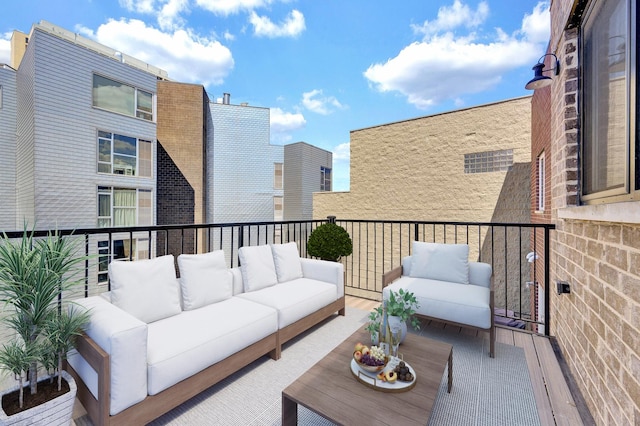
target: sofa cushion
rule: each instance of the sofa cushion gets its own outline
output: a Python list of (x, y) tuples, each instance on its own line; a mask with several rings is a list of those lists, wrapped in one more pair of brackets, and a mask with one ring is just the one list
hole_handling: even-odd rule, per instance
[(429, 243), (414, 241), (410, 273), (411, 277), (431, 279), (463, 284), (469, 284), (469, 264), (468, 260), (469, 252), (469, 247), (465, 244), (451, 244)]
[(278, 282), (282, 283), (303, 277), (302, 269), (297, 245), (294, 241), (286, 244), (275, 244), (271, 245)]
[(244, 293), (236, 297), (249, 300), (272, 307), (278, 311), (278, 328), (283, 328), (333, 302), (338, 299), (338, 287), (333, 284), (306, 278), (300, 278), (295, 280), (283, 283), (254, 292)]
[(223, 250), (217, 250), (209, 253), (189, 255), (182, 254), (178, 256), (178, 263), (180, 274), (180, 281), (182, 297), (182, 305), (184, 310), (192, 310), (213, 303), (227, 299), (232, 296), (233, 286), (231, 273), (226, 266), (224, 254)]
[(413, 292), (419, 304), (417, 313), (423, 315), (486, 329), (491, 328), (490, 289), (486, 287), (469, 284), (462, 284), (436, 280), (404, 276), (383, 289), (383, 298), (388, 299), (390, 291), (397, 291), (401, 288), (407, 291)]
[(277, 331), (277, 313), (274, 309), (236, 297), (232, 298), (191, 311), (184, 311), (180, 314), (148, 325), (147, 362), (148, 389), (149, 395), (154, 395), (220, 361)]
[(244, 292), (250, 292), (274, 285), (278, 282), (271, 247), (268, 245), (263, 245), (259, 246), (253, 246), (241, 247), (238, 252), (243, 280), (244, 288)]
[(180, 313), (181, 309), (178, 281), (176, 277), (173, 254), (152, 259), (132, 261), (113, 261), (109, 264), (108, 271), (111, 287), (111, 300), (113, 304), (144, 322), (149, 323)]

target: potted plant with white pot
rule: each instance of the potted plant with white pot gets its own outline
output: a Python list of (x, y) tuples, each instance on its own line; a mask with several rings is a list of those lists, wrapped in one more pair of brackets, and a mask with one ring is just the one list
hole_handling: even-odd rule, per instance
[[(37, 239), (25, 228), (22, 238), (17, 241), (11, 240), (4, 233), (0, 239), (0, 297), (5, 315), (3, 320), (15, 333), (15, 338), (0, 349), (0, 367), (14, 374), (19, 385), (3, 393), (0, 415), (0, 424), (70, 424), (76, 390), (75, 383), (70, 375), (61, 369), (68, 350), (73, 349), (75, 337), (79, 335), (89, 318), (89, 313), (63, 307), (61, 303), (61, 294), (82, 281), (75, 278), (87, 256), (77, 256), (78, 246), (70, 236), (64, 237), (57, 232), (49, 233), (45, 238)], [(38, 374), (43, 368), (52, 374), (49, 378), (39, 382)], [(23, 387), (25, 381), (29, 384)]]
[[(415, 315), (417, 307), (419, 309), (419, 303), (413, 293), (400, 288), (398, 291), (390, 291), (386, 306), (388, 319), (391, 325), (395, 323), (400, 324), (402, 332), (401, 341), (404, 341), (407, 331), (407, 320), (415, 330), (420, 330), (420, 319)], [(368, 323), (366, 329), (370, 331), (379, 326), (382, 319), (383, 311), (382, 304), (374, 309), (370, 314)]]

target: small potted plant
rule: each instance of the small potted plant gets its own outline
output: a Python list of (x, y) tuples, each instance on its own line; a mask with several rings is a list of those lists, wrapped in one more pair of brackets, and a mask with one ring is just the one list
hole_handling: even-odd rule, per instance
[(381, 322), (383, 312), (382, 311), (382, 306), (377, 307), (371, 311), (368, 318), (369, 320), (365, 327), (365, 331), (369, 332), (371, 337), (372, 345), (377, 345), (379, 342), (379, 330)]
[[(414, 294), (414, 293), (400, 289), (398, 292), (390, 291), (387, 301), (387, 313), (390, 322), (399, 322), (402, 328), (402, 334), (401, 341), (403, 341), (406, 335), (407, 329), (406, 321), (409, 321), (414, 329), (419, 330), (420, 328), (420, 320), (415, 316), (416, 310), (420, 306)], [(380, 310), (380, 316), (382, 313), (382, 306), (376, 308)]]
[(339, 261), (342, 256), (347, 256), (351, 254), (353, 250), (352, 241), (347, 231), (340, 226), (332, 222), (328, 222), (319, 226), (310, 233), (307, 245), (307, 251), (310, 256), (317, 257), (321, 259), (335, 262)]
[[(80, 248), (71, 237), (62, 237), (56, 232), (38, 240), (25, 228), (22, 238), (17, 241), (9, 239), (5, 233), (0, 240), (0, 300), (4, 305), (3, 309), (6, 315), (3, 319), (14, 332), (17, 338), (0, 349), (0, 367), (14, 374), (18, 383), (16, 387), (6, 392), (0, 412), (0, 424), (31, 424), (34, 418), (48, 419), (50, 412), (55, 412), (56, 420), (50, 419), (50, 424), (68, 424), (71, 419), (76, 390), (76, 386), (71, 376), (61, 369), (68, 351), (74, 346), (74, 338), (80, 334), (89, 317), (89, 313), (62, 306), (60, 297), (63, 291), (68, 291), (82, 279), (74, 280), (79, 269), (84, 263), (86, 256), (76, 256)], [(49, 387), (38, 381), (38, 367), (43, 367), (53, 373), (49, 381), (53, 386)], [(17, 394), (16, 407), (6, 404), (12, 394)], [(23, 388), (24, 380), (28, 380), (28, 385)], [(63, 406), (68, 414), (62, 415)], [(68, 386), (63, 386), (63, 378)], [(40, 387), (41, 394), (36, 397)], [(57, 383), (52, 382), (57, 377)]]

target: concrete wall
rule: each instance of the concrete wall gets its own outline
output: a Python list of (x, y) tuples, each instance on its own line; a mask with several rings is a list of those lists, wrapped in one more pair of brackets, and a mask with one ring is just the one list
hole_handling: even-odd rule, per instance
[(580, 205), (578, 194), (579, 164), (578, 160), (580, 115), (578, 78), (580, 67), (578, 51), (578, 28), (565, 29), (572, 16), (573, 0), (558, 0), (551, 3), (551, 33), (550, 48), (560, 59), (562, 73), (554, 80), (551, 91), (551, 215), (557, 227), (552, 244), (552, 283), (558, 280), (569, 281), (572, 294), (551, 294), (552, 323), (551, 332), (555, 336), (592, 415), (598, 424), (636, 425), (640, 423), (640, 267), (640, 202), (633, 201), (596, 205)]

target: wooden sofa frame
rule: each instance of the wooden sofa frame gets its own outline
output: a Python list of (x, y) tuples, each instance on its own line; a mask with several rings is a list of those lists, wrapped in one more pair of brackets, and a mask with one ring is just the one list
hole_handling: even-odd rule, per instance
[[(494, 312), (494, 299), (493, 276), (492, 274), (490, 289), (490, 301), (491, 321), (489, 329), (459, 323), (452, 321), (447, 321), (439, 318), (418, 314), (416, 316), (424, 319), (437, 321), (455, 326), (467, 328), (475, 330), (489, 332), (490, 342), (490, 347), (489, 356), (494, 359), (495, 355), (495, 346), (496, 336)], [(384, 288), (402, 276), (403, 266), (399, 266), (383, 274), (382, 281), (382, 287)]]
[(267, 354), (275, 361), (281, 357), (282, 345), (286, 342), (324, 320), (337, 311), (340, 316), (345, 316), (345, 297), (343, 296), (334, 302), (326, 306), (215, 364), (155, 395), (149, 395), (142, 401), (113, 416), (110, 415), (110, 356), (95, 341), (85, 334), (77, 339), (77, 351), (98, 374), (98, 398), (96, 399), (75, 370), (67, 362), (66, 369), (74, 378), (77, 383), (77, 397), (84, 407), (95, 426), (112, 425), (144, 425), (159, 417), (263, 356)]

